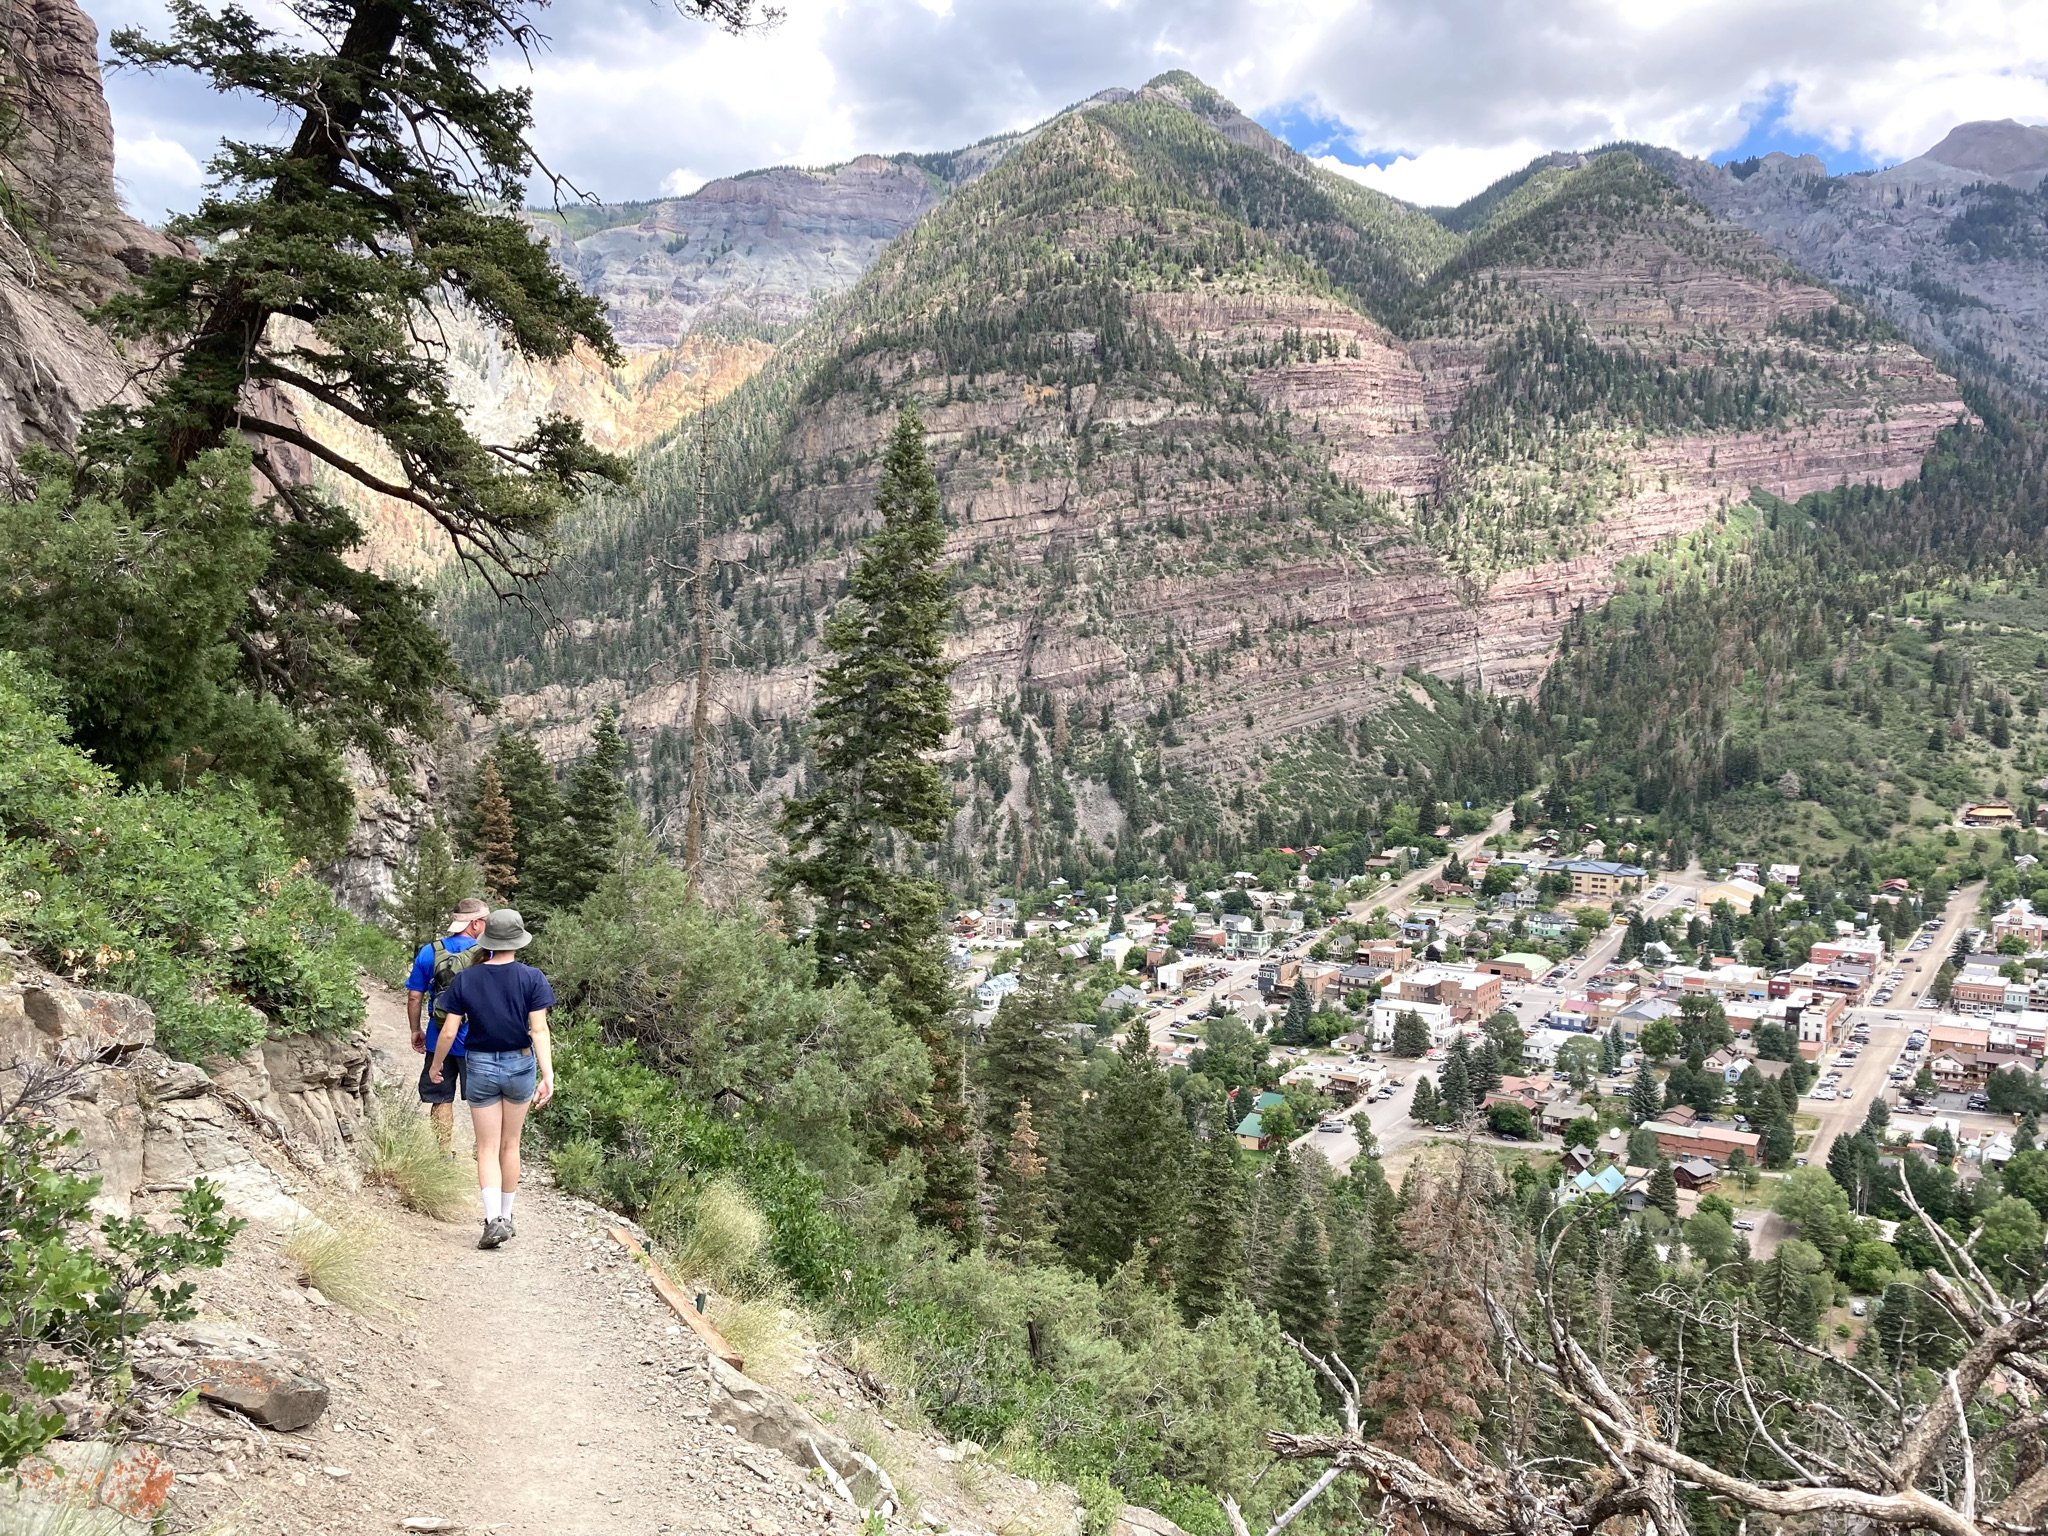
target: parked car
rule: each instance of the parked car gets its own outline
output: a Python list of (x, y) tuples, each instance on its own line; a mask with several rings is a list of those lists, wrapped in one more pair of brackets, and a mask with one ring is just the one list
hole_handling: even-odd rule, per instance
[(1318, 1123), (1317, 1131), (1330, 1134), (1341, 1134), (1347, 1129), (1343, 1120), (1333, 1119), (1326, 1119)]
[(1738, 1218), (1732, 1224), (1733, 1230), (1744, 1232), (1754, 1231), (1756, 1224), (1751, 1220)]
[(1850, 1304), (1850, 1311), (1852, 1316), (1860, 1318), (1865, 1316), (1867, 1312), (1867, 1302), (1860, 1298), (1854, 1298)]

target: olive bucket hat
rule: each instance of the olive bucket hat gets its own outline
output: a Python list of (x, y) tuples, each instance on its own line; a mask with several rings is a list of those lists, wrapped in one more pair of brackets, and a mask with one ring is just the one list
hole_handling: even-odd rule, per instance
[(523, 947), (531, 942), (532, 936), (526, 929), (520, 913), (509, 907), (492, 910), (487, 919), (484, 932), (479, 942), (482, 948), (494, 951), (512, 951)]

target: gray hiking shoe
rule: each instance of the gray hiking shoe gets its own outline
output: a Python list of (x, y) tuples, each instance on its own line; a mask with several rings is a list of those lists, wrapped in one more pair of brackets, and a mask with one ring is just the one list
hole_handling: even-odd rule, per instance
[(509, 1224), (502, 1218), (493, 1218), (485, 1221), (478, 1245), (479, 1249), (494, 1249), (500, 1246), (512, 1235)]
[(510, 1240), (516, 1237), (516, 1228), (513, 1216), (508, 1214), (499, 1218), (505, 1240)]

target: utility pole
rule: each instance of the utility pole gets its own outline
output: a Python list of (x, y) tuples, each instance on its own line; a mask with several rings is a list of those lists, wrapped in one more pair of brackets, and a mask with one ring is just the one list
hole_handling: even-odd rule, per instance
[(696, 662), (690, 741), (690, 781), (686, 812), (683, 863), (686, 887), (694, 897), (698, 892), (703, 840), (708, 814), (710, 691), (712, 668), (712, 641), (709, 584), (712, 567), (707, 519), (709, 439), (708, 386), (698, 412), (698, 452), (694, 524), (696, 543), (693, 601)]

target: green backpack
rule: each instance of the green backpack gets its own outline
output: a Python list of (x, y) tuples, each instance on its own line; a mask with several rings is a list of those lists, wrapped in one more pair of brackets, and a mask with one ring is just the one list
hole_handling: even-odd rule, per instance
[(446, 946), (445, 939), (436, 939), (432, 945), (433, 961), (430, 984), (432, 989), (432, 1014), (437, 1021), (446, 1017), (447, 1011), (444, 1001), (449, 987), (457, 974), (468, 967), (481, 952), (481, 945), (473, 945), (461, 951), (450, 951)]

